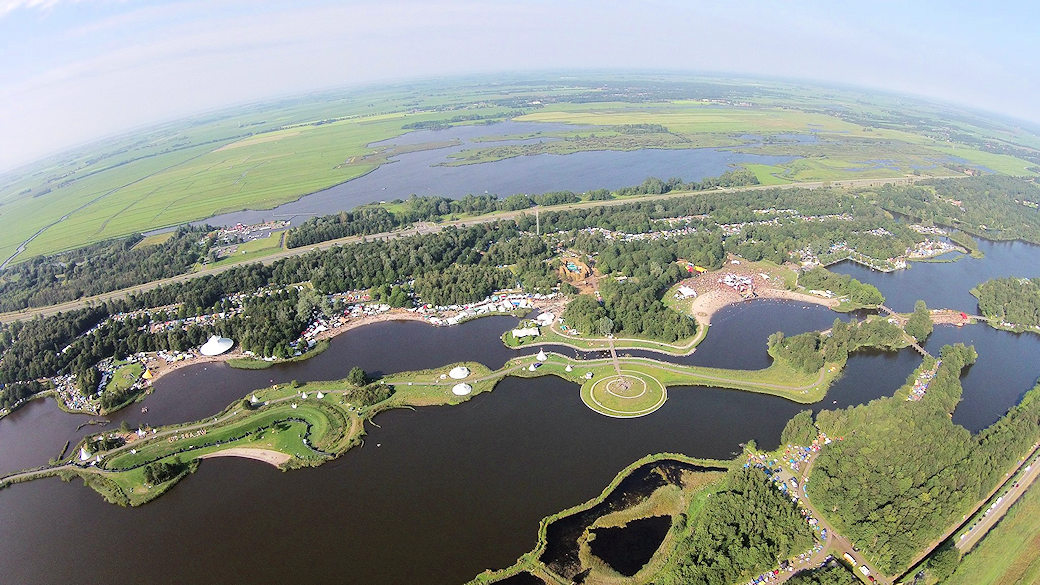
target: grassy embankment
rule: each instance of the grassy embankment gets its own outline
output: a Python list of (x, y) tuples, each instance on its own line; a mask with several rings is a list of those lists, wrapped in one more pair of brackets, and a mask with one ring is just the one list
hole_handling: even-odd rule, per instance
[[(379, 381), (395, 388), (394, 394), (373, 404), (354, 403), (359, 390), (342, 381), (279, 385), (257, 391), (258, 404), (245, 399), (229, 405), (224, 411), (201, 421), (161, 428), (141, 439), (103, 454), (101, 468), (65, 469), (62, 473), (78, 475), (112, 502), (138, 506), (158, 496), (167, 486), (146, 486), (142, 469), (147, 463), (180, 461), (191, 465), (199, 456), (234, 447), (264, 449), (289, 455), (285, 468), (319, 465), (359, 443), (364, 433), (364, 422), (385, 409), (462, 403), (474, 395), (491, 390), (506, 375), (531, 377), (551, 374), (582, 385), (582, 397), (591, 408), (609, 416), (640, 416), (664, 404), (666, 385), (697, 385), (732, 388), (778, 395), (799, 402), (818, 401), (841, 370), (831, 364), (817, 374), (802, 374), (778, 362), (760, 372), (670, 365), (646, 359), (625, 358), (620, 363), (626, 378), (645, 382), (647, 391), (631, 398), (601, 392), (605, 382), (616, 377), (611, 360), (577, 361), (552, 353), (547, 361), (533, 371), (528, 368), (538, 362), (531, 356), (516, 358), (495, 372), (478, 363), (466, 364), (473, 372), (465, 381), (472, 386), (472, 394), (459, 397), (450, 392), (456, 381), (444, 377), (453, 364), (442, 368), (390, 375)], [(585, 371), (594, 373), (590, 381), (583, 377)], [(57, 474), (54, 470), (42, 472), (40, 476)]]
[(272, 233), (266, 237), (239, 244), (235, 253), (216, 262), (208, 264), (207, 267), (217, 267), (226, 265), (252, 261), (269, 255), (279, 250), (283, 249), (283, 239), (285, 234), (285, 230), (281, 230)]

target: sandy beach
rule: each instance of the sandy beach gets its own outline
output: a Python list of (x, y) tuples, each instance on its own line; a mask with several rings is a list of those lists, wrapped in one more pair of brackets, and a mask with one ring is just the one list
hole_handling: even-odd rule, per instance
[(199, 459), (215, 458), (220, 457), (237, 457), (251, 459), (264, 462), (274, 466), (279, 467), (290, 460), (292, 456), (277, 451), (266, 449), (257, 448), (235, 447), (199, 456)]
[[(729, 305), (747, 300), (734, 290), (728, 287), (715, 285), (712, 282), (710, 287), (705, 287), (703, 283), (711, 281), (695, 279), (689, 285), (696, 290), (701, 288), (697, 297), (690, 303), (690, 312), (700, 325), (710, 325), (711, 318), (716, 312)], [(816, 304), (833, 309), (839, 304), (839, 300), (825, 298), (810, 294), (787, 290), (773, 287), (770, 283), (755, 275), (755, 298), (785, 300)]]

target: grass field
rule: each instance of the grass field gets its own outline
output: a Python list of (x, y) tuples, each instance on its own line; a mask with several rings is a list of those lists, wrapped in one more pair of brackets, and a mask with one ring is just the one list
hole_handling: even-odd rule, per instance
[(132, 362), (120, 366), (114, 371), (104, 390), (106, 392), (122, 392), (134, 384), (144, 372), (144, 365), (138, 362)]
[(230, 256), (223, 258), (216, 262), (208, 265), (212, 267), (251, 261), (261, 257), (269, 255), (274, 252), (282, 249), (282, 240), (286, 231), (284, 230), (271, 233), (268, 237), (254, 240), (238, 245), (236, 252)]
[[(1029, 164), (1009, 156), (989, 154), (935, 140), (892, 123), (881, 124), (893, 111), (838, 90), (820, 93), (797, 87), (762, 93), (760, 82), (721, 80), (748, 95), (748, 103), (708, 104), (697, 100), (615, 101), (592, 99), (603, 85), (586, 83), (461, 84), (451, 87), (433, 83), (326, 95), (246, 107), (159, 126), (147, 132), (115, 139), (50, 158), (0, 179), (0, 257), (6, 258), (38, 231), (17, 261), (97, 241), (247, 208), (267, 208), (359, 176), (381, 165), (388, 153), (366, 145), (403, 134), (412, 122), (469, 123), (514, 117), (518, 120), (595, 126), (546, 133), (544, 146), (510, 150), (480, 149), (467, 153), (482, 161), (534, 153), (540, 148), (559, 153), (604, 149), (730, 147), (749, 141), (741, 135), (814, 134), (828, 139), (816, 144), (769, 143), (738, 148), (760, 153), (783, 152), (805, 157), (787, 165), (751, 167), (763, 183), (892, 175), (919, 166), (923, 174), (940, 174), (926, 155), (957, 156), (1002, 173), (1029, 174)], [(954, 120), (964, 132), (978, 138), (989, 133), (1017, 144), (1040, 143), (1040, 139), (997, 123), (991, 129), (962, 115)], [(877, 127), (866, 126), (825, 113), (819, 107), (823, 96)], [(665, 125), (669, 131), (645, 134), (618, 132), (615, 126), (644, 123)], [(874, 160), (895, 161), (878, 167)], [(571, 104), (570, 95), (583, 98)]]
[(1040, 491), (1035, 484), (1013, 506), (996, 527), (973, 549), (964, 556), (954, 574), (945, 581), (945, 585), (1031, 585), (1040, 583), (1040, 521)]

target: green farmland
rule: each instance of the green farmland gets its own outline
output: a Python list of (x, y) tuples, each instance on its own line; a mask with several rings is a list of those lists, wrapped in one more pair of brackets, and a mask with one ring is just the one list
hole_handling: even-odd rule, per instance
[[(743, 99), (705, 101), (675, 97), (680, 89), (612, 89), (609, 82), (578, 79), (565, 83), (421, 85), (337, 93), (246, 107), (169, 124), (60, 155), (0, 177), (0, 258), (7, 259), (25, 242), (14, 262), (99, 241), (245, 209), (267, 209), (366, 174), (401, 152), (447, 146), (445, 141), (383, 149), (366, 146), (416, 129), (511, 120), (555, 124), (523, 136), (541, 140), (511, 145), (482, 144), (454, 155), (450, 165), (485, 163), (520, 156), (607, 150), (729, 148), (747, 153), (792, 156), (793, 161), (774, 165), (757, 164), (750, 167), (762, 184), (896, 177), (911, 173), (925, 177), (959, 175), (959, 163), (1005, 174), (1036, 175), (1037, 165), (1009, 154), (981, 151), (980, 145), (996, 143), (1007, 152), (1035, 154), (1040, 139), (1018, 128), (983, 124), (964, 112), (942, 118), (956, 124), (964, 143), (954, 143), (934, 129), (941, 114), (922, 105), (921, 116), (897, 114), (883, 96), (875, 106), (856, 94), (779, 86), (764, 94), (748, 80), (717, 79), (712, 82), (732, 95), (747, 94)], [(785, 135), (811, 135), (814, 141), (794, 141)], [(692, 83), (686, 91), (695, 96), (705, 86)], [(481, 141), (521, 137), (502, 134)], [(682, 88), (684, 80), (673, 79), (674, 88)]]

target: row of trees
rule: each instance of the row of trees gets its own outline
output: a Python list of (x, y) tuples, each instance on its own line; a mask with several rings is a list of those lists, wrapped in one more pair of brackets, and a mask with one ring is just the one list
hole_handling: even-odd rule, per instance
[(187, 226), (179, 228), (163, 245), (137, 247), (143, 238), (139, 233), (128, 238), (108, 240), (71, 251), (48, 256), (39, 256), (7, 268), (0, 275), (0, 311), (9, 311), (60, 303), (169, 277), (186, 272), (205, 257), (213, 242), (212, 227)]
[(290, 248), (300, 247), (334, 239), (358, 235), (366, 235), (387, 232), (423, 221), (440, 221), (451, 216), (467, 214), (478, 215), (501, 211), (514, 211), (531, 208), (537, 205), (557, 205), (581, 201), (579, 196), (569, 191), (558, 191), (535, 195), (517, 194), (502, 198), (492, 195), (467, 195), (458, 200), (445, 197), (419, 196), (412, 195), (408, 200), (392, 200), (393, 211), (380, 204), (363, 206), (351, 211), (312, 218), (300, 226), (290, 229), (286, 238), (286, 245)]
[(820, 267), (816, 267), (801, 274), (798, 281), (801, 286), (813, 290), (829, 290), (840, 296), (846, 296), (854, 303), (864, 305), (880, 305), (885, 301), (884, 297), (875, 286), (861, 282), (851, 276), (835, 273)]

